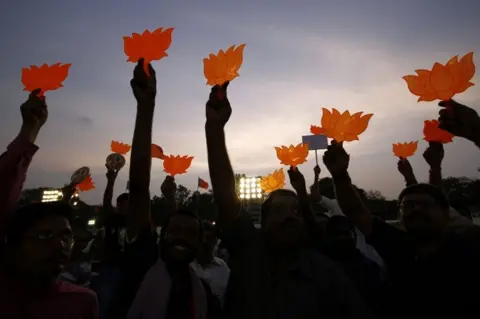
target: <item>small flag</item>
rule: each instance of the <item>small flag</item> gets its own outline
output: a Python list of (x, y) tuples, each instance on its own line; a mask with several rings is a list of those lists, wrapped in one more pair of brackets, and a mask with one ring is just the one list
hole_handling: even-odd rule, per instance
[(209, 184), (204, 180), (200, 178), (198, 178), (198, 188), (201, 188), (207, 190), (209, 186)]

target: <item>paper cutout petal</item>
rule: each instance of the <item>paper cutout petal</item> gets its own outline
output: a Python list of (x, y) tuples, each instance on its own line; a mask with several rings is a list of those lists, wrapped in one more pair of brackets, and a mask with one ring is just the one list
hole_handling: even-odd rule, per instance
[(123, 37), (124, 43), (124, 51), (128, 58), (127, 62), (137, 63), (140, 58), (144, 58), (144, 70), (148, 76), (149, 72), (148, 64), (152, 61), (159, 60), (169, 55), (166, 52), (170, 47), (172, 40), (172, 33), (175, 28), (162, 29), (164, 28), (158, 28), (152, 32), (145, 30), (142, 34), (134, 33), (130, 37), (128, 36)]
[(189, 156), (169, 155), (170, 156), (165, 156), (163, 160), (164, 171), (172, 176), (174, 176), (178, 174), (182, 174), (186, 173), (191, 164), (194, 157), (193, 156)]
[(95, 184), (93, 182), (91, 175), (89, 174), (83, 181), (76, 186), (78, 190), (83, 192), (91, 190), (96, 188)]
[(270, 193), (285, 186), (285, 176), (284, 172), (282, 167), (282, 169), (276, 170), (273, 173), (261, 178), (261, 186), (262, 190), (266, 193)]
[(165, 157), (163, 150), (161, 147), (155, 144), (152, 144), (151, 147), (151, 154), (152, 158), (162, 159), (162, 161)]
[(446, 64), (436, 63), (433, 65), (432, 70), (416, 70), (417, 75), (408, 75), (403, 77), (411, 93), (419, 97), (418, 101), (433, 101), (437, 99), (444, 100), (449, 100), (456, 94), (462, 93), (474, 84), (470, 81), (473, 77), (475, 73), (475, 67), (473, 59), (473, 51), (462, 57), (459, 62), (458, 56), (452, 57)]
[(411, 141), (413, 142), (401, 143), (394, 143), (392, 149), (393, 147), (393, 151), (394, 155), (400, 158), (404, 158), (405, 159), (414, 155), (417, 149), (418, 145), (418, 141)]
[(303, 144), (301, 143), (296, 146), (292, 145), (288, 146), (275, 147), (277, 157), (280, 161), (281, 164), (295, 167), (306, 162), (308, 157), (309, 149), (308, 144)]
[(359, 140), (358, 136), (364, 132), (367, 128), (370, 120), (373, 114), (366, 114), (362, 116), (363, 112), (358, 112), (352, 115), (347, 111), (341, 113), (334, 108), (331, 112), (327, 109), (323, 108), (323, 113), (321, 121), (322, 127), (312, 125), (310, 130), (312, 134), (319, 135), (324, 135), (339, 142)]
[(111, 144), (111, 150), (113, 153), (117, 153), (123, 155), (127, 154), (131, 149), (131, 146), (127, 144), (116, 141), (112, 141)]
[(39, 67), (31, 64), (30, 68), (23, 68), (22, 71), (21, 80), (24, 86), (24, 91), (32, 92), (36, 89), (42, 89), (38, 96), (43, 96), (46, 91), (52, 91), (57, 89), (63, 87), (63, 83), (68, 76), (71, 64), (65, 64), (57, 63), (50, 66), (45, 64)]
[(220, 50), (217, 55), (210, 53), (208, 58), (203, 58), (204, 70), (204, 75), (207, 80), (207, 85), (221, 85), (228, 81), (231, 81), (240, 75), (238, 71), (242, 65), (243, 61), (243, 51), (246, 44), (242, 44), (235, 48), (235, 45), (230, 46), (226, 51)]
[(426, 120), (424, 123), (424, 127), (423, 132), (424, 136), (424, 140), (428, 142), (432, 142), (449, 143), (453, 141), (454, 135), (446, 131), (439, 128), (439, 124), (438, 120)]

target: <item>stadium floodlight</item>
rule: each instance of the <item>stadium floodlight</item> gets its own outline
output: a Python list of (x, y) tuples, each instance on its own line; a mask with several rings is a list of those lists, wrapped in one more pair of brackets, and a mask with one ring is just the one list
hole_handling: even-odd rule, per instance
[(88, 221), (88, 226), (92, 226), (91, 227), (95, 226), (96, 222), (96, 220), (95, 219), (91, 219), (89, 220)]
[(55, 189), (52, 189), (48, 190), (44, 190), (42, 196), (42, 202), (53, 202), (60, 201), (63, 197), (63, 193), (61, 190)]
[(259, 199), (263, 198), (263, 191), (260, 183), (262, 178), (258, 177), (241, 177), (239, 183), (239, 198), (243, 200), (252, 200)]

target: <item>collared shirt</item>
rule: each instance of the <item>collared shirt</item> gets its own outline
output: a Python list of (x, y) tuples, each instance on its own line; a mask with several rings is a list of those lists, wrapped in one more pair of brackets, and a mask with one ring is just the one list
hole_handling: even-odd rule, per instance
[(203, 279), (211, 286), (212, 292), (219, 300), (223, 300), (223, 298), (227, 285), (230, 273), (230, 270), (226, 263), (221, 259), (217, 257), (213, 257), (213, 261), (208, 265), (204, 267), (197, 262), (196, 260), (191, 263), (191, 267), (196, 271), (197, 276)]
[(343, 318), (371, 318), (371, 315), (361, 297), (339, 266), (323, 255), (313, 250), (306, 248), (300, 252), (297, 260), (287, 272), (281, 276), (274, 275), (261, 233), (256, 230), (249, 216), (241, 215), (228, 228), (223, 230), (222, 239), (230, 254), (230, 277), (225, 296), (224, 312), (226, 318), (234, 319), (239, 318), (285, 319), (298, 318), (306, 319), (315, 318)]

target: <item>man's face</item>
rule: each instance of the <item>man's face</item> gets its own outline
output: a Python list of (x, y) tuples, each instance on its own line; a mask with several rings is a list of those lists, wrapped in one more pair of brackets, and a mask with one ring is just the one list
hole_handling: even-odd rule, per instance
[(53, 277), (59, 274), (67, 264), (71, 253), (74, 241), (73, 234), (69, 221), (65, 218), (59, 215), (53, 215), (40, 221), (27, 230), (21, 243), (16, 251), (16, 266), (20, 268), (23, 272), (39, 276), (44, 278)]
[(211, 255), (217, 243), (217, 238), (216, 233), (214, 228), (204, 228), (203, 235), (203, 241), (201, 246), (200, 253), (206, 255)]
[(327, 240), (329, 247), (335, 251), (342, 253), (353, 252), (356, 248), (356, 235), (354, 231), (346, 224), (338, 224), (334, 225), (329, 225), (327, 235)]
[(191, 216), (178, 214), (172, 216), (165, 231), (165, 236), (162, 245), (162, 255), (165, 260), (164, 261), (168, 263), (183, 264), (188, 264), (194, 260), (197, 255), (201, 243), (200, 232), (200, 222)]
[(448, 223), (449, 215), (449, 211), (441, 208), (432, 197), (426, 194), (410, 194), (404, 196), (400, 204), (400, 211), (402, 220), (406, 230), (410, 234), (415, 238), (419, 240), (427, 240), (441, 235)]
[(280, 194), (274, 194), (272, 198), (269, 212), (265, 221), (265, 231), (270, 239), (278, 244), (289, 246), (295, 245), (303, 238), (304, 230), (304, 221), (301, 212), (301, 207), (299, 202), (296, 197), (296, 196), (278, 193)]
[(117, 214), (126, 215), (128, 212), (128, 199), (123, 199), (119, 201), (117, 201), (116, 212)]

